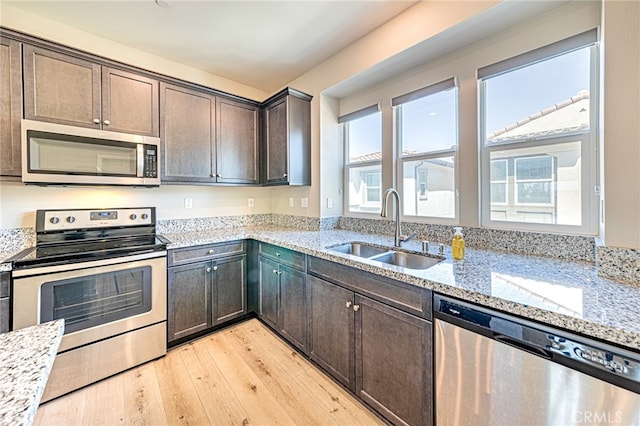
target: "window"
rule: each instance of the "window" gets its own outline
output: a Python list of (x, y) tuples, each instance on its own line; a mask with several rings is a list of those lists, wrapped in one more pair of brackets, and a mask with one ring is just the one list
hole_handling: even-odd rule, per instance
[(348, 212), (369, 213), (381, 213), (381, 190), (382, 130), (381, 115), (378, 105), (375, 105), (338, 118), (343, 126), (343, 135), (345, 143), (345, 181), (349, 183), (345, 191), (345, 203)]
[(457, 92), (455, 80), (452, 78), (393, 99), (399, 148), (398, 169), (401, 174), (399, 179), (403, 203), (403, 212), (405, 216), (453, 219), (456, 217), (456, 172), (455, 168), (457, 144)]
[(497, 225), (523, 229), (547, 230), (591, 233), (595, 232), (597, 213), (597, 195), (593, 189), (597, 185), (595, 149), (595, 110), (596, 66), (595, 29), (553, 44), (478, 70), (480, 86), (481, 128), (482, 225)]

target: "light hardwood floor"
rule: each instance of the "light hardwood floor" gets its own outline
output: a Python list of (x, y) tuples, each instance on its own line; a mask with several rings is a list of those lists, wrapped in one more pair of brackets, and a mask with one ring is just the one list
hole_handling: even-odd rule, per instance
[(283, 342), (257, 320), (253, 319), (204, 337), (169, 351), (166, 356), (41, 405), (33, 425), (183, 425), (377, 425), (383, 424), (378, 418), (301, 356)]

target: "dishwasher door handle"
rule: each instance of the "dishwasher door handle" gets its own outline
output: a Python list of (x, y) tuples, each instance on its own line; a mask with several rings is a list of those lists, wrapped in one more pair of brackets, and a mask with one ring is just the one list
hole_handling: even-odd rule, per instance
[(546, 359), (550, 359), (554, 356), (550, 351), (517, 339), (515, 339), (509, 336), (501, 334), (496, 334), (493, 338), (497, 341), (530, 353), (536, 355), (540, 356)]

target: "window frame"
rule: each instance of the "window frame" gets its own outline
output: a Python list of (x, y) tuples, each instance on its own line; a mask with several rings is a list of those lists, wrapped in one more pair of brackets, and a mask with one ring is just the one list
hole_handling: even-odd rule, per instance
[[(401, 210), (401, 219), (416, 223), (427, 223), (451, 225), (459, 223), (459, 169), (458, 165), (459, 135), (459, 89), (456, 76), (398, 97), (392, 100), (394, 125), (394, 140), (395, 150), (397, 154), (394, 160), (396, 165), (395, 186), (404, 202), (406, 197), (403, 180), (405, 164), (416, 161), (423, 161), (447, 157), (453, 157), (454, 169), (453, 175), (454, 185), (454, 217), (410, 215)], [(403, 104), (449, 90), (454, 90), (455, 128), (455, 144), (453, 148), (406, 155), (402, 155), (402, 112)], [(418, 196), (419, 200), (426, 200), (427, 196)]]
[[(351, 211), (349, 202), (350, 200), (350, 175), (353, 170), (375, 167), (379, 168), (381, 192), (383, 181), (382, 159), (377, 160), (354, 162), (350, 162), (349, 157), (349, 128), (350, 122), (374, 114), (381, 114), (380, 104), (375, 104), (338, 117), (338, 122), (342, 125), (341, 134), (343, 145), (343, 156), (344, 160), (343, 165), (343, 216), (350, 217), (371, 218), (379, 215), (380, 211), (371, 212), (363, 211)], [(368, 202), (367, 192), (365, 188), (365, 194), (362, 198), (362, 202), (361, 206), (367, 206)], [(381, 137), (380, 146), (381, 153), (383, 148), (383, 141)], [(380, 204), (382, 200), (382, 193), (380, 193)], [(380, 125), (382, 126), (382, 115)], [(367, 174), (372, 172), (363, 172)]]
[[(548, 56), (540, 57), (527, 63), (520, 62), (517, 66), (500, 72), (503, 73), (530, 65), (584, 48), (590, 47), (590, 71), (591, 75), (589, 91), (590, 119), (589, 129), (585, 131), (566, 132), (562, 134), (531, 138), (525, 138), (515, 141), (487, 143), (485, 91), (486, 87), (485, 80), (497, 74), (485, 75), (481, 78), (484, 73), (478, 70), (478, 136), (480, 165), (479, 169), (480, 189), (480, 225), (487, 228), (510, 229), (527, 231), (587, 235), (597, 235), (600, 199), (598, 138), (599, 120), (598, 114), (599, 96), (598, 86), (599, 76), (598, 66), (600, 53), (598, 40), (563, 50), (559, 50), (558, 46), (566, 46), (571, 37), (553, 44)], [(491, 153), (495, 151), (517, 150), (524, 148), (533, 148), (569, 142), (580, 142), (581, 164), (581, 225), (551, 224), (491, 219), (490, 170)], [(518, 60), (547, 49), (543, 47), (511, 59), (507, 59), (501, 63), (518, 63)], [(593, 36), (595, 29), (573, 36), (576, 40), (584, 39), (586, 34)]]

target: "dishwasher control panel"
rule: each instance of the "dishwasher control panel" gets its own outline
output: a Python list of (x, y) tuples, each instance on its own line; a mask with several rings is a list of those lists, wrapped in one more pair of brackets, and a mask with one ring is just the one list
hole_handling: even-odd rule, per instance
[(547, 337), (549, 341), (548, 350), (576, 359), (584, 363), (600, 368), (605, 369), (613, 373), (624, 376), (632, 380), (640, 382), (640, 362), (618, 354), (612, 351), (592, 347), (588, 345), (548, 333)]

